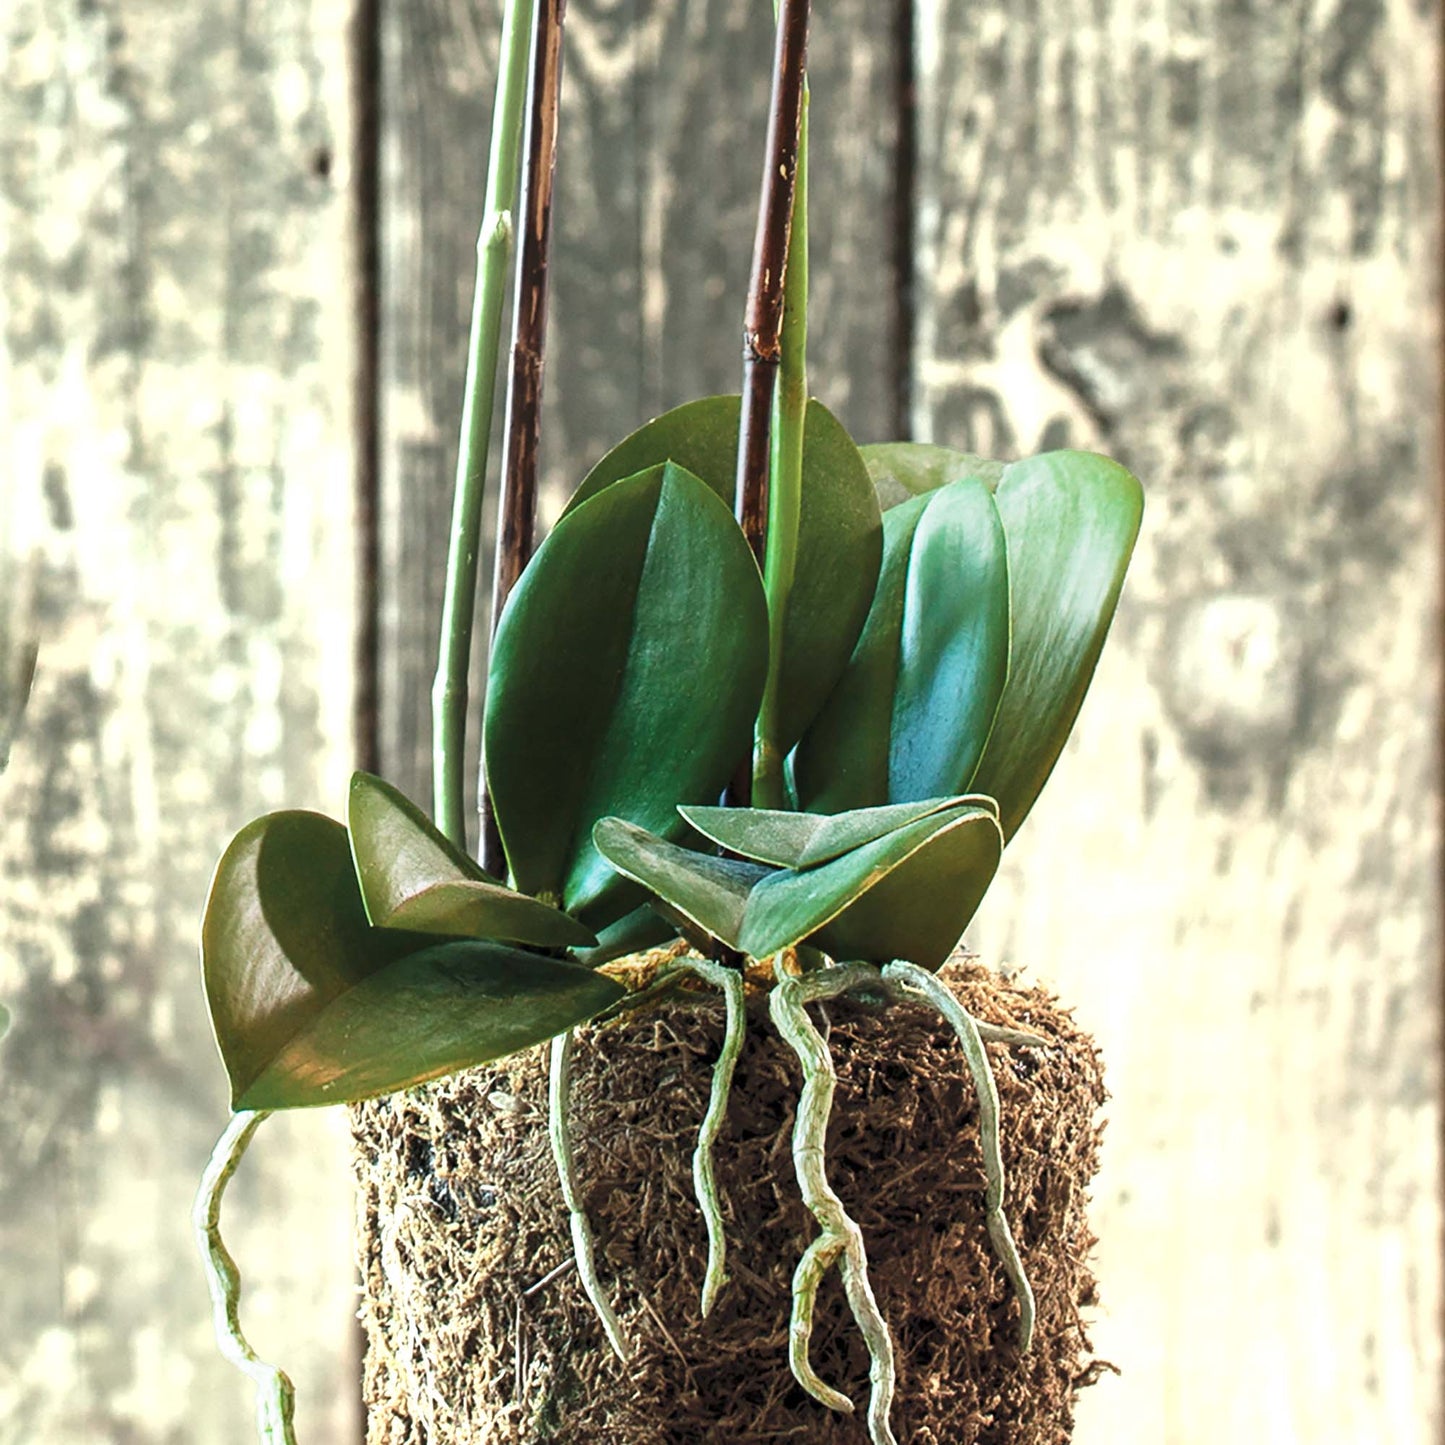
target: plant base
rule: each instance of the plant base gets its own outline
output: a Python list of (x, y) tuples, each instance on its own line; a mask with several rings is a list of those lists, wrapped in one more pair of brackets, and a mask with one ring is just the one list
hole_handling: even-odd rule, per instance
[[(815, 1445), (866, 1445), (867, 1359), (834, 1272), (820, 1292), (811, 1357), (820, 1375), (859, 1402), (852, 1417), (825, 1410), (794, 1383), (786, 1359), (791, 1272), (817, 1226), (800, 1202), (789, 1147), (800, 1072), (760, 1007), (754, 1008), (716, 1158), (728, 1229), (728, 1284), (708, 1319), (698, 1317), (707, 1236), (692, 1193), (691, 1155), (722, 1033), (722, 1000), (705, 992), (577, 1036), (571, 1122), (581, 1186), (598, 1244), (598, 1269), (633, 1348), (625, 1366), (610, 1351), (578, 1281), (546, 1131), (546, 1050), (354, 1109), (369, 1445), (684, 1445), (794, 1441)], [(1094, 1301), (1084, 1197), (1097, 1163), (1102, 1072), (1094, 1044), (1043, 990), (1014, 988), (979, 966), (952, 964), (943, 975), (975, 1018), (1046, 1034), (1053, 1048), (989, 1050), (1000, 1089), (1009, 1216), (1038, 1300), (1034, 1348), (1021, 1358), (1016, 1341), (1018, 1310), (985, 1233), (976, 1099), (957, 1040), (945, 1022), (919, 1009), (829, 1004), (829, 1043), (840, 1080), (828, 1143), (828, 1176), (867, 1238), (872, 1282), (897, 1346), (899, 1377), (893, 1429), (908, 1445), (1053, 1445), (1070, 1439), (1075, 1391), (1097, 1376), (1078, 1309)]]

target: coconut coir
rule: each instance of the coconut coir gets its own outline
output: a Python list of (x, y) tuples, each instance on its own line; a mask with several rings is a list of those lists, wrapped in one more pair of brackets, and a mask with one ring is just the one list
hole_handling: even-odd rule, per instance
[[(599, 1270), (634, 1351), (625, 1366), (610, 1352), (577, 1277), (546, 1131), (546, 1056), (544, 1048), (354, 1109), (369, 1445), (763, 1445), (867, 1445), (868, 1358), (833, 1272), (818, 1298), (812, 1359), (820, 1375), (859, 1402), (853, 1417), (826, 1410), (796, 1386), (786, 1363), (791, 1271), (818, 1227), (800, 1202), (789, 1150), (801, 1072), (756, 1001), (716, 1156), (728, 1235), (728, 1284), (708, 1319), (698, 1316), (707, 1237), (692, 1193), (691, 1156), (722, 1034), (722, 999), (702, 991), (577, 1036), (571, 1118), (581, 1188), (597, 1240)], [(1014, 988), (978, 965), (955, 963), (943, 975), (976, 1018), (1042, 1033), (1048, 1049), (988, 1048), (1001, 1095), (1009, 1216), (1039, 1303), (1033, 1349), (1018, 1353), (1018, 1308), (986, 1237), (976, 1097), (954, 1033), (925, 1009), (835, 1002), (813, 1016), (825, 1024), (839, 1081), (828, 1141), (828, 1177), (866, 1236), (873, 1286), (896, 1343), (899, 1382), (892, 1426), (903, 1445), (1057, 1445), (1070, 1439), (1075, 1391), (1096, 1374), (1079, 1308), (1094, 1301), (1085, 1190), (1096, 1169), (1103, 1084), (1097, 1048), (1044, 990)]]

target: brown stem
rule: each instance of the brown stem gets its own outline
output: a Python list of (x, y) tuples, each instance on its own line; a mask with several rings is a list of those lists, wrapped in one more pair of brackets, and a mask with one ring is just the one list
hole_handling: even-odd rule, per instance
[[(552, 209), (562, 68), (561, 50), (565, 0), (541, 0), (533, 34), (522, 181), (522, 220), (503, 451), (503, 486), (499, 513), (490, 626), (494, 635), (505, 603), (532, 552), (535, 532), (537, 465), (540, 429)], [(505, 874), (505, 859), (484, 771), (481, 786), (481, 863), (497, 877)]]
[[(736, 489), (736, 516), (761, 569), (765, 560), (768, 498), (769, 428), (776, 377), (780, 365), (785, 273), (790, 236), (805, 74), (810, 0), (782, 0), (779, 12), (764, 169), (744, 330), (744, 365)], [(729, 789), (728, 800), (735, 805), (747, 805), (751, 791), (751, 765), (742, 768)]]

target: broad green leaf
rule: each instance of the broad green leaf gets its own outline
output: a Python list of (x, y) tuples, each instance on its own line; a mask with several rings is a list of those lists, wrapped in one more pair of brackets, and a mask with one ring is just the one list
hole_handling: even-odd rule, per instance
[(1007, 540), (1012, 616), (1011, 670), (988, 744), (971, 785), (999, 799), (1005, 840), (1012, 837), (1031, 808), (1059, 756), (1081, 706), (1111, 622), (1142, 517), (1142, 491), (1136, 479), (1113, 461), (1086, 452), (1053, 452), (1008, 465), (995, 496)]
[(561, 911), (503, 886), (442, 834), (425, 814), (393, 785), (359, 771), (352, 777), (348, 802), (348, 829), (354, 862), (367, 913), (372, 925), (433, 934), (500, 940), (547, 948), (594, 945), (597, 941), (591, 930)]
[(755, 957), (808, 940), (841, 959), (905, 959), (934, 968), (949, 954), (976, 909), (996, 869), (1003, 840), (994, 813), (983, 807), (961, 807), (922, 818), (813, 869), (780, 871), (758, 882), (748, 898), (738, 946)]
[(885, 962), (900, 958), (935, 970), (948, 958), (972, 919), (996, 873), (1003, 844), (1002, 833), (990, 813), (987, 820), (968, 815), (934, 835), (816, 934), (813, 940), (835, 959)]
[(746, 904), (753, 887), (774, 870), (755, 863), (724, 859), (683, 848), (614, 816), (599, 821), (594, 832), (598, 848), (617, 870), (652, 891), (659, 898), (714, 937), (736, 948)]
[(885, 554), (877, 592), (862, 637), (843, 677), (795, 756), (793, 775), (801, 806), (813, 811), (830, 812), (958, 795), (967, 790), (993, 724), (1009, 668), (1009, 600), (1004, 531), (988, 487), (975, 478), (949, 484), (890, 510), (884, 518)]
[(997, 810), (991, 798), (962, 796), (856, 810), (833, 815), (745, 808), (707, 807), (683, 807), (679, 811), (695, 829), (722, 847), (741, 856), (777, 866), (799, 869), (814, 867), (928, 815), (961, 805), (974, 805)]
[(874, 484), (881, 508), (886, 511), (915, 496), (929, 492), (961, 479), (976, 478), (994, 491), (1002, 475), (1004, 464), (972, 454), (933, 444), (896, 442), (865, 445), (859, 448)]
[(591, 969), (612, 960), (666, 944), (676, 937), (676, 929), (644, 903), (599, 932), (596, 947), (572, 950), (579, 963)]
[(731, 510), (734, 493), (740, 407), (740, 398), (732, 394), (696, 399), (675, 408), (650, 421), (624, 439), (591, 468), (568, 503), (564, 516), (610, 485), (670, 460), (706, 483)]
[(546, 1040), (593, 1017), (626, 995), (624, 987), (591, 969), (486, 941), (456, 941), (413, 952), (363, 979), (329, 1003), (293, 1037), (233, 1107), (275, 1109), (351, 1102), (395, 1091), (512, 1054)]
[[(781, 679), (780, 747), (790, 749), (813, 719), (848, 660), (866, 616), (878, 571), (881, 545), (879, 508), (863, 457), (841, 424), (820, 402), (812, 400), (806, 414), (797, 560), (785, 618)], [(671, 459), (705, 481), (731, 510), (734, 498), (740, 397), (720, 396), (690, 402), (659, 417), (628, 437), (591, 470), (569, 504), (569, 512), (616, 481)]]
[(474, 942), (436, 943), (436, 939), (368, 925), (344, 827), (315, 813), (282, 811), (253, 821), (236, 836), (218, 864), (202, 926), (203, 976), (215, 1034), (231, 1084), (232, 1108), (275, 1108), (339, 1102), (397, 1088), (523, 1047), (585, 1019), (620, 995), (617, 986), (589, 971), (498, 944)]
[(712, 799), (747, 755), (767, 665), (766, 603), (755, 562), (731, 514), (705, 484), (670, 462), (611, 485), (562, 520), (534, 556), (503, 612), (493, 649), (483, 738), (495, 812), (516, 886), (526, 893), (558, 898), (566, 909), (604, 927), (636, 902), (592, 842), (593, 825), (614, 814), (665, 836), (682, 830), (675, 805)]

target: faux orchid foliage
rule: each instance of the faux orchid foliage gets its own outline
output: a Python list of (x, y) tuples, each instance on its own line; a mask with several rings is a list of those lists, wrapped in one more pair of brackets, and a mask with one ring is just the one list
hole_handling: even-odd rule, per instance
[(450, 843), (423, 812), (396, 788), (369, 773), (355, 773), (349, 790), (347, 826), (354, 865), (368, 919), (375, 926), (449, 936), (480, 937), (547, 948), (596, 946), (598, 940), (591, 930), (566, 913), (506, 887), (488, 875), (467, 854)]
[[(805, 412), (797, 551), (783, 624), (782, 652), (778, 661), (780, 708), (778, 744), (785, 751), (792, 747), (818, 712), (853, 650), (874, 594), (882, 547), (880, 511), (867, 464), (844, 427), (822, 403), (811, 399)], [(726, 395), (700, 399), (673, 409), (634, 432), (593, 467), (578, 488), (568, 508), (575, 508), (613, 483), (644, 468), (671, 460), (706, 482), (731, 511), (735, 504), (740, 396)]]
[(667, 842), (619, 819), (604, 820), (596, 830), (597, 845), (615, 866), (718, 940), (759, 958), (804, 942), (841, 959), (880, 961), (901, 957), (930, 968), (941, 964), (955, 945), (995, 873), (1003, 843), (992, 801), (957, 797), (914, 807), (873, 809), (833, 818), (795, 814), (798, 825), (783, 824), (779, 815), (736, 810), (737, 824), (720, 819), (721, 809), (686, 810), (695, 822), (726, 834), (739, 848), (775, 860), (790, 853), (797, 861), (789, 866), (722, 858)]
[(316, 813), (294, 811), (269, 814), (244, 827), (221, 857), (201, 928), (203, 975), (216, 1038), (230, 1080), (233, 1109), (270, 1109), (338, 1103), (365, 1098), (511, 1053), (583, 1021), (613, 1003), (623, 991), (610, 980), (580, 966), (489, 940), (446, 941), (425, 933), (373, 927), (368, 919), (345, 827)]
[(906, 502), (885, 514), (885, 555), (871, 610), (853, 657), (793, 762), (799, 805), (826, 812), (958, 794), (970, 787), (1004, 691), (1010, 663), (1010, 601), (1004, 530), (993, 496), (983, 481), (966, 477)]
[[(887, 449), (895, 476), (905, 474), (919, 491), (885, 511), (885, 557), (871, 612), (849, 666), (792, 761), (799, 804), (820, 812), (908, 801), (948, 792), (976, 791), (997, 798), (1006, 841), (1013, 836), (1041, 790), (1072, 728), (1113, 615), (1143, 511), (1139, 483), (1119, 465), (1091, 453), (1057, 452), (991, 468), (964, 454), (897, 444)], [(899, 463), (922, 453), (911, 472)]]
[(557, 901), (599, 927), (612, 921), (638, 902), (592, 844), (592, 827), (601, 817), (617, 814), (659, 833), (680, 831), (675, 805), (714, 798), (747, 755), (768, 660), (766, 605), (756, 564), (732, 516), (709, 487), (678, 465), (668, 461), (606, 487), (562, 519), (535, 555), (508, 603), (494, 640), (484, 732), (487, 777), (513, 880), (520, 890)]

